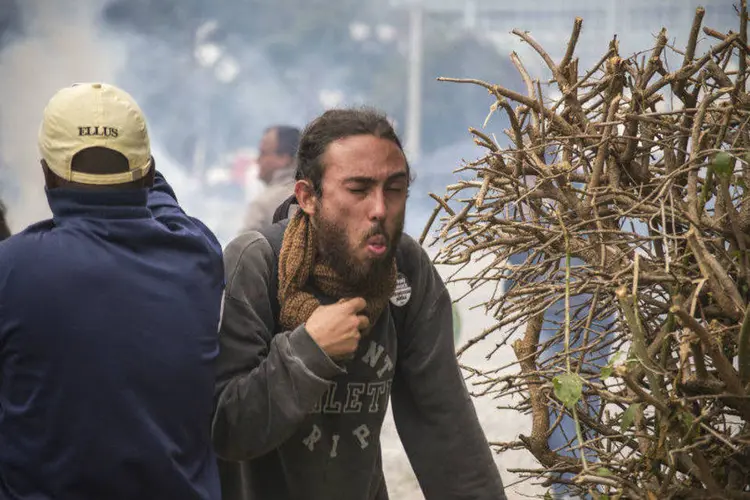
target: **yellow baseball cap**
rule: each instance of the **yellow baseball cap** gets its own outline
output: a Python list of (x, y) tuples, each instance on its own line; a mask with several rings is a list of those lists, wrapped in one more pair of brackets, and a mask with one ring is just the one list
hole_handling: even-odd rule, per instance
[[(144, 115), (132, 96), (115, 86), (104, 83), (82, 83), (61, 89), (49, 101), (44, 111), (38, 142), (40, 153), (52, 172), (66, 180), (82, 184), (105, 185), (122, 184), (142, 178), (148, 173), (152, 163), (149, 139)], [(71, 165), (74, 156), (79, 152), (90, 147), (103, 147), (119, 152), (128, 160), (129, 170), (125, 172), (106, 174), (85, 173), (72, 170)]]

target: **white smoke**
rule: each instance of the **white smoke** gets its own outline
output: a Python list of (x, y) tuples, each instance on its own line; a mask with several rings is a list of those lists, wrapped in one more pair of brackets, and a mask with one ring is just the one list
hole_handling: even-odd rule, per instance
[(77, 82), (100, 81), (115, 83), (117, 71), (125, 61), (117, 41), (110, 41), (96, 28), (102, 24), (97, 21), (107, 0), (78, 0), (74, 2), (42, 0), (21, 0), (20, 5), (22, 14), (24, 35), (0, 52), (0, 89), (3, 101), (0, 111), (0, 154), (20, 189), (6, 200), (10, 227), (15, 232), (34, 222), (49, 217), (50, 213), (46, 201), (37, 145), (37, 134), (44, 107), (51, 96), (59, 89)]
[[(281, 76), (263, 51), (231, 38), (225, 40), (224, 59), (231, 60), (244, 77), (242, 85), (227, 81), (228, 68), (204, 68), (199, 57), (194, 62), (185, 56), (191, 52), (169, 38), (172, 28), (167, 25), (155, 35), (145, 35), (113, 26), (105, 21), (103, 14), (111, 0), (17, 0), (22, 18), (21, 34), (0, 51), (0, 89), (4, 101), (0, 108), (0, 195), (8, 208), (8, 221), (13, 233), (51, 215), (46, 200), (37, 144), (38, 129), (45, 105), (56, 91), (77, 82), (103, 81), (121, 86), (135, 97), (146, 114), (153, 151), (159, 170), (166, 175), (188, 212), (205, 220), (226, 239), (234, 235), (234, 225), (216, 222), (218, 211), (205, 197), (195, 194), (202, 190), (200, 176), (235, 147), (226, 144), (226, 138), (240, 130), (248, 140), (242, 147), (252, 147), (264, 128), (275, 123), (290, 123), (300, 126), (320, 110), (321, 104), (309, 96), (309, 85), (283, 85)], [(195, 167), (193, 158), (185, 158), (182, 144), (195, 139), (212, 148), (213, 158), (200, 163), (202, 168)], [(340, 72), (329, 71), (318, 77), (320, 88), (339, 88)], [(240, 222), (243, 206), (230, 207), (234, 213), (226, 222)], [(308, 60), (310, 67), (300, 69), (300, 81), (320, 65)], [(167, 157), (171, 152), (179, 161)]]

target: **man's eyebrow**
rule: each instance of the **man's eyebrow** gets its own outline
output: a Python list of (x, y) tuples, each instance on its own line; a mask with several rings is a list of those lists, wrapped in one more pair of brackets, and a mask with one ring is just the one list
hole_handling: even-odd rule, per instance
[(358, 183), (367, 184), (374, 183), (377, 181), (374, 178), (365, 176), (351, 176), (353, 177), (348, 177), (344, 179), (345, 184), (346, 183)]
[[(371, 184), (378, 183), (377, 179), (371, 177), (365, 176), (352, 176), (344, 179), (344, 183), (352, 183)], [(391, 182), (396, 180), (400, 180), (408, 176), (405, 171), (401, 171), (393, 174), (389, 176), (386, 180), (386, 182)]]

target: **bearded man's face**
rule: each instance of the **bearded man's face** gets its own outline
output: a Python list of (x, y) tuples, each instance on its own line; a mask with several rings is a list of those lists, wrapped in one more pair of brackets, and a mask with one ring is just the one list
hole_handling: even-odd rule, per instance
[(323, 158), (325, 166), (322, 182), (322, 195), (318, 201), (312, 220), (318, 229), (318, 251), (323, 260), (349, 282), (365, 285), (381, 276), (387, 276), (403, 229), (409, 182), (406, 160), (401, 150), (394, 142), (371, 135), (358, 135), (340, 139), (330, 144)]

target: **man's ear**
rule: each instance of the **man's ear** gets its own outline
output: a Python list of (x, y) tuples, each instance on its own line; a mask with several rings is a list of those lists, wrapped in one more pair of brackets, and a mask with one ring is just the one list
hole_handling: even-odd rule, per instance
[(300, 207), (307, 215), (311, 216), (315, 214), (318, 199), (314, 189), (310, 181), (305, 179), (296, 181), (294, 188), (294, 192)]

